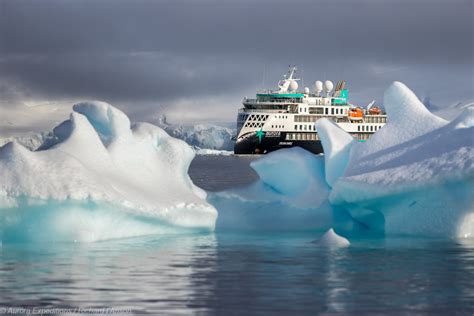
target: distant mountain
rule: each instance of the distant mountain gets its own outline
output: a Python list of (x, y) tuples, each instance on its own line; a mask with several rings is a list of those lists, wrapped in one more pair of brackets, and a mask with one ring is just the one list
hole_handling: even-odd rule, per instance
[(4, 138), (0, 137), (0, 146), (2, 146), (7, 143), (13, 141), (15, 141), (21, 144), (29, 149), (33, 151), (39, 148), (44, 141), (53, 137), (53, 136), (52, 132), (43, 132), (39, 133), (32, 133), (21, 136), (17, 136), (7, 137)]
[(170, 136), (181, 139), (190, 145), (198, 149), (230, 150), (233, 150), (234, 142), (231, 137), (235, 134), (235, 130), (230, 128), (211, 124), (200, 124), (187, 126), (181, 125), (169, 124), (165, 115), (161, 115), (154, 123), (165, 130)]
[(442, 106), (438, 104), (433, 103), (430, 97), (425, 97), (422, 102), (426, 107), (429, 111), (447, 120), (451, 120), (457, 117), (465, 109), (471, 106), (474, 106), (474, 101), (467, 101), (461, 102), (459, 101), (450, 105), (446, 106)]

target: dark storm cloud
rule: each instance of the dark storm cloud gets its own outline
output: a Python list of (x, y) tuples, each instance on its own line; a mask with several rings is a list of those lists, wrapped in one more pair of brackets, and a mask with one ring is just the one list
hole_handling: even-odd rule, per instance
[(462, 91), (472, 92), (473, 38), (472, 0), (366, 1), (154, 1), (0, 1), (0, 80), (20, 87), (31, 94), (47, 98), (61, 97), (96, 98), (113, 101), (170, 102), (174, 99), (184, 97), (205, 99), (206, 95), (251, 93), (262, 80), (262, 71), (265, 64), (267, 81), (278, 79), (289, 63), (301, 65), (307, 76), (316, 79), (343, 77), (354, 82), (352, 90), (359, 90), (360, 101), (371, 97), (363, 94), (362, 87), (373, 86), (370, 92), (379, 97), (388, 82), (411, 76), (415, 70), (427, 70), (426, 86), (435, 84), (433, 76), (442, 76), (451, 71), (460, 71), (455, 77), (464, 87)]

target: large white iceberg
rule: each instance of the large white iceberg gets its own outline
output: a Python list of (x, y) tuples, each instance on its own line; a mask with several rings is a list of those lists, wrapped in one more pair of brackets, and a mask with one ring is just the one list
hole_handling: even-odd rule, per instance
[(194, 151), (182, 141), (171, 137), (162, 129), (147, 123), (137, 123), (132, 126), (127, 116), (109, 104), (101, 102), (87, 102), (74, 105), (70, 119), (54, 128), (54, 137), (50, 138), (36, 151), (32, 151), (13, 141), (0, 148), (0, 237), (5, 240), (25, 239), (68, 240), (97, 240), (154, 233), (173, 232), (181, 229), (204, 230), (213, 230), (217, 215), (215, 208), (206, 202), (206, 193), (194, 185), (187, 174), (188, 167), (194, 156)]
[[(467, 108), (456, 120), (448, 122), (430, 113), (418, 99), (413, 92), (400, 82), (396, 82), (385, 92), (384, 103), (390, 121), (365, 143), (351, 143), (350, 154), (332, 166), (329, 162), (325, 168), (338, 168), (325, 173), (334, 174), (343, 171), (339, 178), (328, 178), (333, 187), (329, 197), (331, 204), (345, 207), (354, 218), (374, 230), (379, 230), (389, 234), (460, 237), (473, 236), (474, 228), (472, 221), (474, 210), (474, 107)], [(340, 137), (327, 137), (335, 127), (329, 121), (321, 120), (316, 125), (324, 144), (329, 143), (333, 148), (341, 141)], [(336, 134), (345, 133), (340, 130)]]

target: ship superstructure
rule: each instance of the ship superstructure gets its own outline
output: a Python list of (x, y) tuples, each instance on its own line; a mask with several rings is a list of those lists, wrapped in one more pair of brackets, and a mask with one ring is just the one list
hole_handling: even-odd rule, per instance
[(348, 91), (345, 86), (345, 81), (341, 80), (334, 87), (332, 82), (328, 80), (324, 82), (316, 81), (314, 87), (314, 92), (307, 88), (302, 91), (298, 91), (298, 78), (295, 78), (296, 67), (291, 67), (283, 80), (279, 81), (277, 90), (268, 90), (257, 93), (256, 98), (252, 99), (244, 98), (243, 103), (244, 107), (239, 110), (237, 118), (237, 134), (234, 149), (235, 154), (262, 154), (282, 148), (286, 148), (294, 146), (300, 146), (316, 154), (322, 153), (323, 149), (314, 123), (321, 118), (327, 118), (332, 120), (359, 141), (365, 141), (374, 133), (385, 125), (388, 116), (378, 107), (373, 106), (374, 102), (365, 108), (354, 106), (348, 102)]

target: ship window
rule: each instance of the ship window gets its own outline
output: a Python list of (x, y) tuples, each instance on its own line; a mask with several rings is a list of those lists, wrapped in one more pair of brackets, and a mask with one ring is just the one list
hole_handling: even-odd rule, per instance
[(295, 124), (294, 129), (297, 130), (297, 125), (296, 126)]
[(358, 126), (358, 132), (360, 132), (360, 126)]
[(325, 114), (328, 115), (328, 108), (325, 108)]
[(300, 130), (303, 130), (303, 125), (300, 125)]
[(334, 115), (334, 108), (331, 108), (331, 115)]

